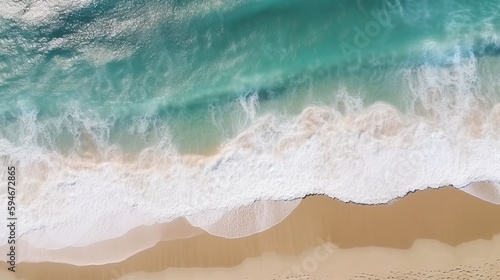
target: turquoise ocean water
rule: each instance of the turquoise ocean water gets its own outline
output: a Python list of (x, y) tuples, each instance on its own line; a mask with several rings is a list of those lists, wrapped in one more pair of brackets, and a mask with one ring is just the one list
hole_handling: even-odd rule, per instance
[(207, 210), (230, 209), (259, 200), (290, 200), (310, 194), (324, 194), (346, 201), (365, 203), (382, 203), (415, 190), (448, 185), (459, 187), (480, 181), (500, 182), (500, 1), (432, 0), (337, 0), (325, 1), (269, 0), (190, 0), (144, 1), (136, 0), (20, 1), (0, 0), (0, 154), (2, 169), (14, 164), (20, 171), (20, 216), (25, 224), (21, 233), (70, 225), (90, 206), (102, 217), (112, 217), (121, 211), (140, 213), (158, 223)]
[[(4, 2), (0, 19), (0, 130), (1, 137), (18, 145), (28, 140), (35, 145), (67, 153), (79, 149), (78, 139), (83, 132), (89, 133), (102, 147), (116, 144), (124, 149), (136, 151), (150, 145), (157, 126), (168, 127), (173, 142), (181, 152), (198, 152), (215, 147), (239, 131), (240, 125), (233, 122), (232, 108), (240, 100), (256, 96), (260, 105), (257, 115), (268, 111), (296, 114), (311, 104), (328, 104), (335, 92), (341, 89), (361, 97), (365, 105), (380, 101), (388, 102), (404, 112), (412, 96), (406, 91), (402, 70), (412, 70), (424, 65), (446, 68), (473, 58), (477, 67), (486, 73), (481, 76), (483, 91), (498, 94), (495, 75), (500, 67), (498, 63), (499, 1), (492, 0), (476, 3), (465, 1), (294, 1), (89, 1), (67, 4), (49, 3), (40, 7), (22, 2)], [(34, 127), (25, 128), (26, 119), (34, 121)], [(141, 143), (132, 148), (131, 139)], [(136, 139), (139, 134), (145, 136), (143, 140)]]

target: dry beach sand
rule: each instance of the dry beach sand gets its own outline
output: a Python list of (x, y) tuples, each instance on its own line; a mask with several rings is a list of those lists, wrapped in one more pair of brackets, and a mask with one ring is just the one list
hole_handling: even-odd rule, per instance
[[(52, 280), (67, 279), (103, 280), (112, 279), (134, 280), (145, 279), (346, 279), (500, 279), (500, 206), (484, 201), (451, 187), (415, 192), (386, 205), (360, 205), (342, 202), (323, 196), (308, 196), (283, 222), (264, 232), (240, 239), (227, 239), (203, 233), (186, 239), (164, 241), (119, 263), (96, 266), (75, 266), (58, 263), (23, 263), (18, 265), (16, 273), (7, 272), (6, 266), (2, 264), (0, 279)], [(142, 238), (136, 234), (133, 238)]]

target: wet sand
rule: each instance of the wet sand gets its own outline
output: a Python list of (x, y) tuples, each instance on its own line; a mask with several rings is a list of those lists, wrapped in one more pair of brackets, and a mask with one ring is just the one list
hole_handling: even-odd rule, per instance
[[(308, 196), (283, 222), (264, 232), (240, 239), (227, 239), (210, 235), (205, 233), (188, 239), (164, 241), (119, 263), (96, 266), (76, 266), (53, 263), (23, 263), (18, 265), (15, 275), (18, 279), (34, 280), (85, 279), (119, 279), (120, 275), (135, 275), (126, 279), (330, 279), (437, 279), (442, 275), (464, 275), (465, 279), (494, 279), (500, 275), (500, 205), (492, 204), (450, 187), (434, 190), (419, 191), (385, 205), (360, 205), (342, 202), (323, 196)], [(0, 279), (9, 279), (14, 273), (5, 274), (6, 266), (2, 265)], [(291, 270), (298, 265), (303, 276)]]

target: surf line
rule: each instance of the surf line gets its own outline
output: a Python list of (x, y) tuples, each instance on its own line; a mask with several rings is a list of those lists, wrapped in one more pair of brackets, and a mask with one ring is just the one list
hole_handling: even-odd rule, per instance
[(15, 166), (9, 166), (7, 171), (8, 175), (7, 188), (8, 195), (7, 210), (7, 227), (10, 231), (8, 239), (8, 244), (11, 245), (8, 251), (7, 256), (7, 262), (9, 265), (8, 270), (15, 273), (16, 261), (16, 224), (17, 220), (16, 213), (16, 206), (15, 201), (16, 191), (15, 187), (16, 177)]

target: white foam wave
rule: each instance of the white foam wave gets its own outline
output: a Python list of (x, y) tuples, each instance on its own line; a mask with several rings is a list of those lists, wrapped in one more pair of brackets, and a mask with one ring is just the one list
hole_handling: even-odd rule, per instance
[[(323, 193), (342, 200), (363, 203), (382, 203), (414, 190), (453, 184), (460, 187), (476, 181), (498, 181), (500, 172), (499, 118), (500, 106), (491, 111), (476, 112), (483, 115), (478, 119), (484, 121), (479, 136), (467, 132), (477, 127), (476, 123), (444, 126), (425, 118), (400, 116), (396, 110), (387, 105), (377, 104), (355, 115), (344, 116), (328, 108), (308, 108), (298, 119), (282, 122), (270, 115), (261, 119), (249, 129), (230, 142), (216, 155), (210, 157), (171, 155), (163, 157), (160, 150), (150, 151), (146, 161), (131, 162), (113, 161), (95, 162), (91, 160), (67, 158), (32, 147), (16, 147), (4, 139), (0, 142), (4, 167), (9, 164), (15, 164), (19, 171), (19, 218), (24, 224), (19, 234), (26, 237), (29, 232), (44, 230), (59, 239), (59, 246), (85, 246), (105, 237), (98, 232), (106, 232), (105, 225), (96, 222), (107, 216), (117, 220), (124, 211), (126, 217), (135, 213), (150, 218), (150, 222), (165, 222), (178, 217), (202, 213), (210, 209), (223, 211), (249, 204), (255, 200), (272, 200), (295, 199), (311, 193)], [(73, 231), (83, 233), (84, 239), (71, 237)], [(48, 246), (42, 242), (31, 240), (34, 246)], [(82, 220), (82, 213), (90, 214)], [(96, 234), (88, 234), (95, 230)]]
[[(271, 114), (255, 117), (253, 124), (210, 156), (182, 155), (170, 144), (167, 132), (160, 135), (158, 145), (144, 149), (134, 161), (122, 156), (118, 147), (105, 145), (106, 123), (76, 114), (71, 118), (81, 117), (90, 122), (87, 128), (98, 147), (93, 152), (96, 156), (64, 156), (37, 146), (35, 141), (45, 128), (39, 126), (35, 115), (24, 119), (19, 132), (26, 139), (15, 145), (6, 139), (0, 139), (1, 169), (13, 164), (17, 167), (19, 238), (28, 240), (33, 247), (43, 248), (82, 247), (100, 241), (117, 237), (140, 224), (164, 223), (179, 217), (202, 215), (204, 222), (192, 221), (208, 231), (221, 236), (239, 237), (263, 230), (287, 215), (293, 207), (277, 208), (279, 214), (271, 220), (257, 207), (244, 214), (254, 216), (256, 222), (245, 225), (238, 214), (237, 224), (228, 232), (228, 223), (236, 220), (234, 216), (223, 214), (228, 211), (257, 201), (278, 200), (292, 200), (310, 194), (324, 194), (341, 200), (367, 204), (384, 203), (413, 191), (450, 185), (461, 188), (473, 182), (500, 182), (500, 104), (492, 103), (495, 99), (479, 92), (476, 61), (457, 58), (456, 66), (447, 68), (424, 66), (403, 73), (408, 82), (409, 112), (404, 115), (390, 105), (379, 103), (367, 107), (347, 94), (339, 95), (337, 104), (343, 109), (331, 107), (308, 107), (300, 116), (287, 118)], [(6, 205), (7, 197), (1, 192), (0, 204)], [(1, 231), (0, 240), (7, 240), (6, 232)], [(5, 185), (6, 175), (1, 173), (0, 182)], [(5, 220), (7, 212), (1, 211), (0, 218)], [(129, 222), (126, 217), (136, 217)]]

